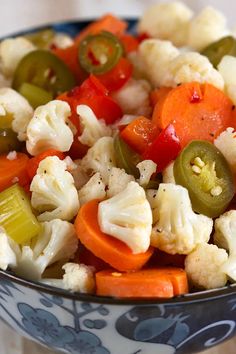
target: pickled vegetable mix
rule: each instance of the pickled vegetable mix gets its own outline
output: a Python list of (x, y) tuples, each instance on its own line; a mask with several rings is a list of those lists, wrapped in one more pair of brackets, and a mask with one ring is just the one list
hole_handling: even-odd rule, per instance
[(13, 272), (20, 277), (75, 292), (122, 298), (170, 298), (186, 293), (218, 288), (236, 282), (235, 240), (236, 232), (235, 188), (236, 178), (236, 40), (223, 15), (216, 9), (208, 7), (193, 15), (191, 9), (179, 2), (152, 5), (137, 22), (136, 31), (129, 32), (129, 23), (109, 13), (90, 23), (73, 37), (49, 27), (23, 36), (0, 41), (1, 80), (0, 95), (0, 246), (0, 270)]

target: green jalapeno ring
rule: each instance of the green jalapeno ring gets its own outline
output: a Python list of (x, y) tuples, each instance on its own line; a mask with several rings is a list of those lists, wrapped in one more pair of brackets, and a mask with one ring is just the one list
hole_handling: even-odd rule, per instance
[(35, 50), (26, 55), (20, 62), (17, 67), (14, 76), (12, 86), (15, 90), (19, 91), (20, 87), (25, 83), (31, 84), (36, 86), (52, 94), (53, 98), (57, 97), (60, 94), (73, 88), (76, 84), (74, 77), (70, 70), (64, 62), (55, 55), (49, 51), (45, 50)]
[(174, 166), (174, 175), (176, 183), (183, 186), (188, 190), (194, 212), (206, 215), (212, 218), (217, 217), (224, 212), (232, 199), (235, 193), (233, 177), (232, 173), (228, 164), (222, 153), (212, 144), (206, 141), (196, 140), (186, 146), (175, 161)]
[(118, 62), (124, 52), (123, 47), (118, 38), (109, 32), (103, 31), (101, 33), (94, 35), (89, 35), (82, 40), (79, 46), (78, 54), (79, 62), (82, 68), (87, 72), (98, 75), (103, 74), (111, 70)]
[(236, 41), (234, 37), (230, 36), (227, 36), (207, 46), (201, 53), (203, 55), (207, 57), (214, 67), (218, 67), (217, 66), (223, 57), (223, 56), (227, 55), (236, 56)]
[(53, 100), (53, 94), (41, 88), (31, 84), (25, 82), (20, 86), (19, 91), (20, 94), (25, 97), (33, 108), (36, 109), (38, 106), (43, 105)]

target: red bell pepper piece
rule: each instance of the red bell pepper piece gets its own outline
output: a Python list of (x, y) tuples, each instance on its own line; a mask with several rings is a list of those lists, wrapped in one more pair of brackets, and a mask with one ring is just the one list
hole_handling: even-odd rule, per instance
[(123, 44), (125, 51), (126, 55), (127, 54), (131, 52), (136, 51), (138, 49), (139, 43), (138, 39), (132, 35), (127, 33), (123, 33), (125, 34), (121, 34), (119, 37), (120, 42)]
[(123, 57), (121, 57), (116, 66), (109, 71), (101, 75), (97, 75), (97, 77), (102, 84), (110, 91), (116, 91), (120, 89), (129, 79), (132, 75), (133, 70), (133, 66), (129, 60)]
[(181, 149), (180, 140), (176, 135), (174, 126), (170, 123), (157, 137), (153, 142), (146, 150), (141, 157), (146, 160), (150, 160), (154, 161), (157, 165), (157, 172), (161, 172), (170, 162), (176, 158)]

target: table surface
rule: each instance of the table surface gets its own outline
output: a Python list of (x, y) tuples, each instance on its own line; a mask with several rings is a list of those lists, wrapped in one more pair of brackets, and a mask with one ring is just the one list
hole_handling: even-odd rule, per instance
[[(122, 16), (137, 16), (150, 4), (156, 2), (155, 0), (121, 0), (117, 1), (105, 0), (67, 0), (65, 6), (65, 0), (9, 0), (1, 0), (0, 25), (0, 36), (11, 33), (18, 30), (32, 26), (50, 22), (51, 21), (59, 21), (69, 19), (93, 17), (103, 14), (105, 12), (114, 12)], [(53, 352), (45, 349), (29, 341), (22, 338), (13, 332), (0, 322), (0, 341), (1, 345), (0, 354), (53, 354)], [(232, 26), (234, 26), (235, 16), (236, 4), (230, 0), (208, 0), (207, 3), (216, 6), (226, 14)], [(235, 354), (236, 340), (231, 340), (226, 343), (203, 352), (203, 354), (221, 354), (225, 352), (228, 354)], [(189, 3), (195, 11), (207, 4), (202, 0), (185, 0)]]

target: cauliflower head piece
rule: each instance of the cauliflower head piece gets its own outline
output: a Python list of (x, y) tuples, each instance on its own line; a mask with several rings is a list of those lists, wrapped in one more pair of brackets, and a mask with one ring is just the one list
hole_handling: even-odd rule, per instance
[(170, 162), (169, 164), (162, 172), (163, 183), (170, 183), (175, 184), (174, 169), (174, 161)]
[(54, 100), (42, 106), (39, 106), (35, 111), (33, 117), (29, 123), (27, 129), (27, 136), (26, 147), (28, 152), (33, 156), (38, 154), (48, 149), (55, 149), (64, 152), (69, 150), (73, 142), (73, 132), (67, 124), (67, 120), (71, 113), (70, 107), (68, 103), (58, 100)]
[(187, 45), (198, 51), (202, 50), (210, 44), (229, 34), (229, 31), (226, 25), (226, 19), (224, 15), (219, 11), (211, 6), (207, 6), (192, 20), (189, 26), (188, 35)]
[(127, 187), (128, 183), (135, 180), (133, 176), (126, 173), (124, 169), (121, 169), (116, 167), (112, 167), (111, 170), (108, 181), (107, 190), (107, 197), (110, 198), (121, 192)]
[(116, 238), (127, 244), (134, 254), (146, 252), (150, 245), (150, 238), (152, 226), (152, 213), (143, 188), (138, 183), (131, 181), (123, 191), (111, 198), (99, 203), (98, 212), (98, 220), (100, 227), (103, 232)]
[(226, 159), (230, 166), (233, 172), (236, 173), (236, 133), (234, 129), (235, 128), (229, 127), (224, 131), (214, 140), (214, 144), (222, 153)]
[(32, 51), (36, 49), (36, 48), (29, 40), (24, 37), (18, 37), (16, 38), (11, 38), (3, 40), (0, 44), (0, 58), (1, 68), (5, 76), (9, 77), (13, 76), (14, 73), (19, 63), (23, 57)]
[(223, 91), (224, 85), (224, 81), (221, 75), (213, 66), (208, 59), (208, 58), (196, 52), (185, 52), (187, 53), (182, 53), (171, 61), (167, 69), (167, 77), (171, 77), (169, 84), (173, 87), (177, 86), (180, 83), (185, 83), (195, 81), (201, 83), (209, 83)]
[(200, 289), (214, 289), (219, 287), (223, 287), (227, 281), (227, 276), (223, 270), (223, 266), (228, 258), (227, 252), (223, 249), (218, 248), (216, 245), (206, 243), (198, 244), (194, 251), (188, 254), (185, 260), (185, 270), (187, 274), (189, 280), (191, 284)]
[(74, 226), (69, 222), (58, 219), (55, 219), (41, 224), (42, 228), (40, 234), (33, 239), (28, 244), (21, 247), (17, 245), (18, 246), (17, 257), (17, 264), (11, 267), (16, 274), (30, 280), (39, 280), (42, 276), (43, 273), (48, 266), (62, 259), (70, 259), (76, 251), (78, 246), (78, 238), (77, 238)]
[(146, 116), (150, 116), (152, 109), (150, 103), (149, 95), (151, 90), (150, 84), (145, 80), (138, 80), (131, 78), (123, 87), (113, 94), (113, 97), (117, 102), (122, 109), (125, 114), (135, 115), (139, 116), (142, 115)]
[(112, 128), (106, 125), (104, 120), (98, 119), (97, 118), (91, 108), (85, 105), (78, 105), (77, 108), (77, 113), (80, 117), (80, 121), (82, 128), (82, 135), (78, 138), (81, 143), (90, 147), (94, 145), (95, 142), (99, 139), (104, 136), (111, 136), (112, 134)]
[(157, 164), (151, 160), (144, 160), (140, 162), (139, 162), (136, 167), (138, 168), (140, 173), (139, 184), (144, 187), (145, 186), (148, 184), (153, 174), (156, 172)]
[(65, 264), (62, 268), (65, 272), (62, 279), (41, 279), (40, 283), (41, 282), (48, 285), (53, 286), (74, 292), (87, 293), (91, 294), (95, 292), (95, 280), (94, 271), (93, 267), (82, 264), (72, 263), (71, 262)]
[(187, 189), (179, 185), (168, 183), (161, 183), (155, 197), (156, 212), (155, 217), (157, 221), (153, 228), (151, 238), (151, 244), (165, 252), (171, 254), (188, 254), (194, 250), (198, 244), (209, 242), (210, 235), (213, 227), (213, 220), (204, 215), (194, 213), (192, 209), (191, 203)]
[(194, 13), (183, 3), (179, 1), (175, 1), (170, 3), (162, 3), (156, 4), (148, 8), (142, 17), (138, 25), (138, 31), (141, 33), (149, 33), (152, 37), (171, 41), (177, 46), (182, 46), (186, 43), (187, 37), (187, 32), (190, 21)]
[(79, 196), (80, 206), (81, 206), (91, 200), (96, 199), (104, 199), (106, 195), (106, 187), (99, 172), (96, 172), (89, 180), (79, 191)]
[(229, 256), (227, 262), (223, 265), (222, 269), (227, 275), (231, 280), (236, 281), (236, 210), (230, 210), (219, 217), (215, 221), (215, 232), (213, 237), (214, 239), (214, 243), (220, 247), (223, 248), (229, 252)]
[(217, 67), (217, 68), (219, 72), (222, 76), (224, 80), (225, 85), (224, 89), (227, 96), (231, 99), (235, 106), (236, 104), (236, 58), (232, 56), (228, 55), (225, 55), (221, 60)]
[(113, 144), (114, 139), (111, 137), (103, 137), (96, 141), (96, 142), (88, 151), (81, 161), (80, 164), (83, 170), (90, 175), (98, 172), (100, 173), (104, 183), (107, 184), (111, 170), (111, 168), (116, 166), (115, 152), (114, 147), (114, 142)]
[(57, 156), (52, 156), (46, 158), (40, 162), (37, 172), (32, 181), (30, 187), (32, 194), (31, 200), (32, 206), (41, 214), (37, 217), (39, 221), (48, 221), (54, 219), (70, 220), (77, 214), (79, 207), (79, 203), (78, 194), (74, 184), (74, 180), (71, 174), (66, 170), (67, 168), (66, 162), (61, 160)]
[(26, 140), (26, 133), (27, 127), (29, 123), (33, 116), (33, 109), (25, 98), (16, 91), (10, 88), (0, 88), (0, 120), (2, 115), (3, 118), (9, 118), (11, 121), (12, 130), (16, 133), (19, 140), (22, 141)]
[(138, 54), (145, 68), (146, 74), (148, 78), (154, 87), (171, 86), (172, 81), (172, 77), (168, 70), (169, 65), (171, 61), (179, 55), (179, 50), (169, 41), (162, 40), (156, 39), (148, 39), (143, 41), (140, 45), (138, 50)]

